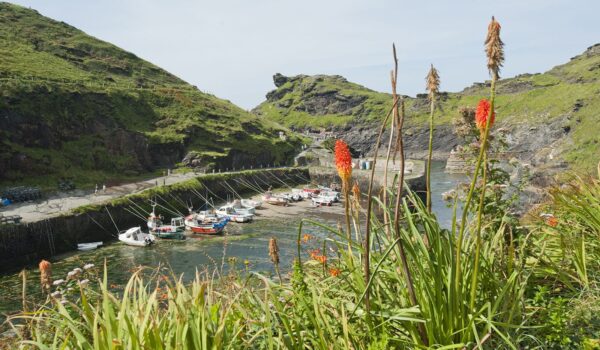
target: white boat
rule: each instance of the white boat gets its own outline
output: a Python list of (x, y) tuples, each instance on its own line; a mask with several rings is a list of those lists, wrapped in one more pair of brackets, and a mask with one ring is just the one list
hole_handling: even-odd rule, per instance
[(241, 223), (251, 222), (253, 220), (254, 216), (255, 215), (251, 214), (238, 213), (233, 207), (229, 206), (223, 206), (215, 211), (219, 215), (229, 218), (230, 221)]
[(81, 251), (86, 251), (93, 250), (102, 245), (103, 245), (103, 242), (98, 242), (80, 243), (77, 245), (77, 249)]
[(294, 192), (292, 189), (292, 193), (286, 193), (281, 196), (289, 201), (295, 202), (303, 200), (304, 198), (301, 193), (302, 192)]
[(262, 205), (262, 201), (258, 200), (245, 199), (241, 199), (241, 204), (242, 206), (256, 209), (260, 208)]
[(326, 191), (322, 191), (319, 196), (322, 197), (329, 198), (334, 202), (339, 202), (341, 199), (341, 193), (336, 191), (330, 190)]
[(327, 196), (323, 196), (319, 195), (320, 196), (314, 197), (312, 199), (313, 205), (318, 206), (330, 206), (333, 204), (334, 200), (332, 197)]
[(153, 244), (156, 240), (154, 234), (144, 233), (140, 227), (133, 227), (129, 229), (120, 233), (118, 237), (119, 240), (128, 245), (144, 247)]
[(269, 204), (283, 206), (287, 206), (288, 204), (288, 200), (284, 198), (276, 196), (273, 195), (271, 191), (267, 191), (263, 197), (263, 201)]
[(236, 199), (231, 203), (226, 206), (230, 206), (239, 214), (255, 214), (255, 208), (253, 207), (248, 207), (243, 205), (240, 200)]

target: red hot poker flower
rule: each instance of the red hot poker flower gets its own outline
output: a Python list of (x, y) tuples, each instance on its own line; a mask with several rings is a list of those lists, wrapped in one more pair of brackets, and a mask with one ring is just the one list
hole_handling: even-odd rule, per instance
[[(480, 130), (481, 134), (484, 132), (486, 127), (487, 119), (490, 114), (491, 104), (487, 99), (483, 99), (479, 101), (476, 111), (475, 116), (476, 125)], [(495, 121), (495, 112), (491, 114), (491, 119), (489, 123), (490, 129)]]
[(349, 149), (348, 145), (342, 140), (336, 140), (334, 151), (335, 155), (335, 161), (337, 170), (343, 184), (348, 184), (348, 180), (350, 179), (352, 171), (352, 158)]

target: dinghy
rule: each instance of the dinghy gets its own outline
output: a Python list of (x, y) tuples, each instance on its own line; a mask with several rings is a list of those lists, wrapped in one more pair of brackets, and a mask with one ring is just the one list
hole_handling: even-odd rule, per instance
[(80, 251), (86, 251), (93, 250), (102, 245), (103, 245), (103, 242), (98, 242), (80, 243), (77, 245), (77, 249)]
[(128, 245), (136, 246), (141, 247), (149, 246), (155, 242), (155, 235), (143, 232), (140, 227), (133, 227), (125, 231), (123, 231), (118, 235), (118, 239), (122, 242)]

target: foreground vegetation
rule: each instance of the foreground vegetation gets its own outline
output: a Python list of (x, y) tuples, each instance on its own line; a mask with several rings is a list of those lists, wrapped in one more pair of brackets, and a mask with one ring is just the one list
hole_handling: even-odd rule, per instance
[[(45, 303), (11, 319), (11, 324), (21, 324), (19, 346), (26, 348), (127, 349), (238, 349), (242, 348), (333, 349), (559, 349), (600, 348), (599, 292), (600, 273), (600, 170), (597, 179), (577, 178), (551, 192), (551, 199), (524, 218), (516, 217), (515, 204), (521, 185), (511, 182), (507, 172), (488, 156), (501, 140), (492, 136), (496, 110), (495, 88), (504, 58), (499, 24), (492, 18), (485, 46), (492, 80), (489, 99), (480, 100), (471, 125), (476, 138), (472, 180), (455, 193), (451, 205), (455, 214), (450, 228), (441, 227), (430, 207), (412, 192), (403, 197), (403, 168), (394, 176), (396, 181), (379, 196), (372, 193), (372, 181), (366, 194), (352, 184), (351, 156), (347, 145), (339, 139), (335, 144), (336, 164), (345, 196), (346, 223), (331, 227), (307, 220), (298, 227), (297, 253), (290, 276), (280, 277), (280, 261), (275, 237), (268, 244), (276, 278), (234, 268), (226, 274), (198, 272), (195, 281), (185, 285), (178, 276), (164, 275), (162, 271), (136, 272), (122, 292), (111, 289), (105, 272), (94, 288), (84, 270), (75, 271), (66, 282), (58, 283)], [(389, 121), (393, 134), (402, 135), (404, 113), (402, 96), (396, 94), (395, 77), (392, 73), (392, 104), (381, 126), (376, 145), (377, 150)], [(432, 112), (439, 97), (439, 78), (432, 68), (428, 87)], [(305, 233), (305, 225), (316, 225), (327, 229), (330, 235), (322, 241)], [(359, 199), (367, 197), (367, 210)], [(397, 149), (402, 160), (402, 142)], [(49, 285), (46, 274), (41, 283)]]

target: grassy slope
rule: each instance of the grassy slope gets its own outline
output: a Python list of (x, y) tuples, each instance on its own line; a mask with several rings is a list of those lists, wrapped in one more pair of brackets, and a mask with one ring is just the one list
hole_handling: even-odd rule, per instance
[[(599, 159), (600, 149), (599, 137), (594, 127), (600, 120), (600, 98), (597, 93), (600, 89), (600, 55), (596, 47), (595, 54), (581, 54), (566, 64), (558, 66), (543, 74), (523, 75), (508, 79), (501, 80), (498, 85), (497, 111), (500, 121), (512, 126), (517, 126), (524, 123), (531, 126), (564, 116), (572, 116), (570, 120), (572, 144), (569, 144), (564, 156), (576, 169), (592, 171)], [(254, 110), (258, 113), (287, 126), (298, 127), (324, 127), (366, 123), (382, 119), (391, 104), (389, 94), (372, 91), (354, 83), (342, 82), (334, 77), (322, 79), (313, 90), (320, 91), (339, 91), (345, 95), (366, 96), (367, 100), (360, 106), (355, 107), (351, 115), (328, 115), (324, 116), (312, 115), (294, 110), (306, 99), (310, 99), (313, 95), (303, 95), (301, 85), (313, 77), (306, 77), (300, 80), (287, 83), (277, 89), (290, 89), (283, 98), (276, 101), (265, 101)], [(448, 124), (457, 114), (457, 108), (464, 106), (475, 106), (480, 98), (489, 96), (489, 88), (483, 85), (469, 88), (459, 93), (449, 93), (440, 105), (436, 118), (437, 123)], [(424, 98), (407, 98), (406, 103), (407, 116), (406, 123), (408, 127), (423, 126), (428, 117), (428, 107)], [(288, 108), (277, 107), (284, 100), (291, 100)], [(574, 106), (580, 101), (583, 106), (575, 113)]]
[[(29, 182), (54, 182), (56, 178), (67, 174), (90, 179), (90, 183), (109, 177), (118, 177), (129, 169), (138, 174), (149, 171), (129, 166), (136, 161), (128, 153), (108, 154), (104, 140), (92, 132), (69, 130), (70, 125), (92, 125), (97, 122), (114, 130), (123, 129), (140, 135), (151, 145), (183, 145), (187, 151), (193, 150), (218, 162), (233, 150), (251, 155), (260, 152), (271, 152), (273, 162), (283, 162), (293, 152), (295, 137), (285, 143), (276, 136), (281, 127), (271, 121), (258, 118), (228, 102), (202, 92), (171, 74), (115, 46), (92, 37), (69, 25), (46, 18), (35, 11), (7, 3), (0, 3), (0, 115), (33, 120), (51, 131), (54, 137), (52, 146), (26, 143), (7, 130), (0, 130), (3, 142), (0, 152), (0, 161), (19, 155), (24, 155), (38, 164), (34, 170), (10, 169), (0, 176), (0, 182), (22, 181)], [(186, 133), (192, 129), (194, 138)]]

